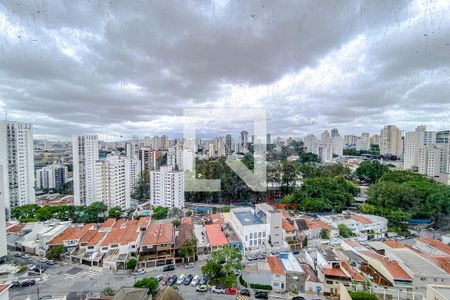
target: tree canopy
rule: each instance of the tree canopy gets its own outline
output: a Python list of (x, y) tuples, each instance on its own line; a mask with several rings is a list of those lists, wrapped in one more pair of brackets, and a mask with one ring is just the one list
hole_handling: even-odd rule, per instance
[(157, 220), (161, 219), (165, 219), (166, 218), (169, 211), (169, 209), (165, 207), (156, 207), (152, 209), (154, 210), (153, 211), (152, 218)]
[(148, 290), (148, 294), (152, 294), (153, 295), (157, 293), (159, 289), (159, 283), (157, 279), (153, 277), (148, 277), (138, 280), (134, 283), (134, 287), (137, 288), (147, 288)]
[(389, 172), (389, 168), (388, 166), (381, 163), (377, 160), (374, 160), (370, 161), (365, 161), (361, 163), (355, 172), (355, 175), (358, 179), (367, 181), (371, 183), (373, 183), (380, 179), (383, 175)]

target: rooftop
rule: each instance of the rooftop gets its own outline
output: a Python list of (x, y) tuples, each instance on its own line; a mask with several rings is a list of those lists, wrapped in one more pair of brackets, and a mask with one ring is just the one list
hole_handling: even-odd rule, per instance
[(206, 234), (209, 242), (209, 245), (213, 247), (217, 247), (222, 246), (228, 244), (228, 241), (221, 229), (220, 225), (218, 224), (208, 224), (210, 225), (205, 225)]
[(151, 224), (148, 228), (144, 237), (143, 244), (144, 245), (150, 245), (163, 244), (172, 243), (174, 242), (173, 237), (173, 225), (170, 223), (166, 224), (160, 223), (154, 223), (156, 224)]
[(267, 262), (272, 273), (280, 275), (285, 274), (284, 270), (283, 265), (278, 257), (279, 256), (268, 256), (267, 258)]
[(407, 248), (395, 248), (391, 250), (410, 270), (416, 274), (434, 276), (448, 276), (448, 274), (440, 268), (423, 257), (415, 252)]
[(439, 241), (429, 238), (419, 238), (417, 240), (430, 246), (448, 254), (450, 254), (450, 246), (447, 245)]
[(253, 225), (262, 224), (261, 220), (252, 212), (250, 211), (240, 211), (238, 212), (234, 212), (240, 223), (244, 226)]
[(412, 278), (400, 265), (396, 260), (391, 260), (381, 255), (371, 251), (367, 250), (368, 251), (360, 251), (360, 253), (378, 261), (381, 262), (386, 269), (392, 276), (395, 280), (412, 280)]
[(279, 253), (279, 258), (282, 264), (285, 271), (291, 272), (295, 272), (304, 273), (304, 271), (302, 267), (296, 257), (291, 253)]

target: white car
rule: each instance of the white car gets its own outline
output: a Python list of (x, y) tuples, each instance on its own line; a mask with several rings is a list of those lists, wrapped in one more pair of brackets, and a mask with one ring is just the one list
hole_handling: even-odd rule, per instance
[(25, 259), (29, 259), (30, 257), (30, 255), (29, 254), (25, 254), (21, 257)]
[(177, 284), (180, 285), (183, 283), (183, 282), (185, 278), (185, 276), (186, 275), (182, 274), (178, 277)]
[(136, 271), (131, 274), (134, 275), (141, 275), (145, 273), (145, 270), (143, 269), (137, 269)]
[(40, 262), (45, 263), (49, 260), (46, 258), (42, 258), (41, 257)]
[(196, 275), (193, 279), (191, 283), (191, 286), (195, 287), (198, 283), (200, 279), (200, 276), (198, 275)]
[(191, 269), (195, 267), (195, 264), (193, 263), (189, 263), (185, 265), (185, 269)]
[(211, 289), (212, 292), (215, 293), (221, 294), (225, 294), (226, 292), (225, 288), (220, 286), (212, 286)]

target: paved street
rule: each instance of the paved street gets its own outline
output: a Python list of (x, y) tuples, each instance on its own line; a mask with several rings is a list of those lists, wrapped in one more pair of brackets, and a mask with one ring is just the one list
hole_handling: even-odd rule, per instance
[[(117, 274), (105, 273), (99, 268), (75, 264), (58, 264), (51, 266), (47, 266), (46, 272), (39, 277), (39, 282), (36, 286), (22, 288), (10, 289), (10, 300), (28, 299), (37, 300), (39, 291), (39, 298), (44, 299), (50, 299), (50, 295), (54, 297), (69, 295), (68, 299), (78, 299), (77, 295), (87, 294), (96, 295), (100, 293), (107, 287), (117, 290), (123, 286), (133, 286), (134, 282), (138, 279), (151, 276), (155, 277), (160, 274), (167, 275), (177, 274), (179, 276), (183, 273), (186, 277), (188, 274), (197, 275), (201, 275), (201, 267), (206, 262), (197, 262), (194, 269), (185, 269), (183, 265), (178, 265), (174, 272), (162, 272), (162, 267), (147, 269), (145, 274), (137, 276), (133, 276), (128, 274)], [(184, 299), (212, 299), (216, 300), (225, 299), (236, 299), (236, 296), (218, 294), (214, 294), (209, 291), (205, 293), (198, 293), (193, 286), (178, 285), (178, 291)], [(19, 258), (14, 258), (15, 260), (30, 263), (39, 264), (36, 257), (26, 260)], [(291, 299), (286, 295), (270, 294), (270, 299)], [(321, 297), (314, 297), (307, 295), (303, 295), (306, 300), (317, 299)], [(20, 279), (30, 278), (25, 274), (20, 276)], [(14, 278), (9, 278), (9, 280), (14, 280)], [(253, 295), (250, 299), (254, 299)]]
[[(34, 300), (38, 300), (38, 289), (40, 298), (50, 296), (61, 296), (68, 295), (73, 297), (79, 294), (97, 294), (102, 292), (106, 287), (110, 287), (116, 290), (123, 286), (132, 286), (136, 280), (149, 276), (156, 276), (159, 274), (163, 274), (162, 267), (149, 269), (145, 274), (138, 276), (103, 273), (97, 268), (92, 268), (82, 265), (50, 265), (39, 283), (32, 287), (18, 288), (10, 290), (10, 299), (25, 299), (29, 297)], [(179, 293), (186, 299), (192, 299), (200, 297), (203, 299), (235, 299), (235, 296), (213, 294), (210, 292), (200, 294), (191, 286), (179, 285)], [(178, 267), (172, 272), (164, 272), (165, 275), (174, 274), (180, 275), (183, 274), (201, 275), (201, 263), (197, 263), (194, 269), (185, 270), (183, 265)], [(20, 278), (26, 278), (29, 276), (23, 276)]]

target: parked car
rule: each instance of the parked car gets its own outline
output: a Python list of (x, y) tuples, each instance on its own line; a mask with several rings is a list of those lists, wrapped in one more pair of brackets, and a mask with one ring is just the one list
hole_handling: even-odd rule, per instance
[(196, 291), (200, 292), (204, 292), (208, 291), (208, 286), (206, 285), (199, 285), (198, 287), (197, 285)]
[(26, 280), (22, 280), (20, 283), (20, 286), (23, 287), (31, 286), (35, 285), (36, 281), (33, 279), (24, 279)]
[(184, 280), (183, 283), (185, 285), (189, 285), (191, 282), (193, 278), (193, 275), (189, 274)]
[(256, 292), (255, 293), (255, 298), (260, 299), (268, 299), (268, 293), (263, 291), (258, 291)]
[(27, 267), (28, 270), (31, 271), (36, 268), (36, 265), (32, 264), (28, 264)]
[(265, 254), (261, 254), (261, 256), (260, 254), (258, 258), (261, 260), (262, 260), (266, 259), (267, 255)]
[(12, 281), (10, 284), (10, 288), (16, 288), (21, 286), (19, 281)]
[(171, 271), (175, 270), (175, 266), (173, 265), (168, 265), (164, 267), (163, 270), (164, 272)]
[(36, 266), (35, 268), (29, 269), (29, 271), (37, 273), (44, 273), (46, 270), (46, 268), (42, 266)]
[(195, 264), (193, 263), (189, 263), (185, 265), (185, 269), (191, 269), (195, 267)]
[(20, 252), (17, 253), (13, 256), (18, 257), (22, 257), (23, 254)]
[(174, 274), (169, 280), (168, 283), (168, 285), (172, 286), (173, 285), (177, 282), (177, 277), (178, 279), (177, 275)]
[(208, 282), (208, 278), (209, 277), (205, 276), (204, 277), (203, 276), (199, 282), (199, 285), (206, 285)]
[(305, 298), (300, 296), (296, 296), (291, 299), (293, 300), (305, 300)]
[(48, 260), (48, 259), (44, 257), (45, 258), (41, 258), (39, 261), (42, 263), (46, 263)]
[(55, 261), (53, 260), (49, 260), (45, 263), (47, 263), (47, 265), (54, 265), (55, 263)]
[(258, 260), (258, 256), (250, 256), (246, 259), (249, 261), (253, 261)]
[(30, 257), (30, 255), (29, 254), (26, 254), (22, 255), (22, 258), (27, 259), (31, 258)]
[(161, 280), (160, 284), (162, 285), (166, 285), (171, 278), (171, 276), (167, 275)]
[(158, 281), (159, 283), (164, 277), (164, 275), (162, 274), (160, 274), (156, 276), (156, 278)]
[(183, 274), (181, 274), (178, 278), (177, 282), (175, 282), (179, 285), (182, 284), (185, 278), (185, 275)]
[(249, 290), (247, 289), (241, 289), (239, 293), (240, 293), (240, 295), (246, 296), (250, 297), (251, 295)]
[(191, 286), (195, 286), (194, 287), (198, 285), (196, 284), (198, 284), (200, 280), (200, 276), (198, 275), (196, 275), (193, 279), (191, 283)]
[(135, 276), (145, 274), (145, 270), (143, 269), (138, 269), (131, 274)]
[(221, 294), (225, 294), (226, 291), (224, 287), (220, 286), (212, 286), (211, 289), (212, 292), (215, 293)]
[(236, 288), (227, 288), (225, 292), (227, 295), (236, 295), (237, 291)]

